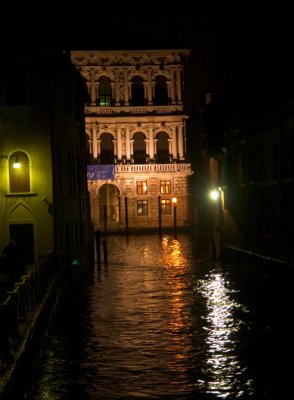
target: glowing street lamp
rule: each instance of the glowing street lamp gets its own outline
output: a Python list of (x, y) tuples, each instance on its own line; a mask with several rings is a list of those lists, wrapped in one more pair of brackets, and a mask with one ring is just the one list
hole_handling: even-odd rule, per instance
[(214, 189), (210, 191), (210, 196), (211, 200), (217, 201), (219, 199), (220, 195), (220, 193), (219, 189)]
[(217, 260), (220, 256), (221, 246), (221, 235), (220, 226), (221, 222), (220, 217), (220, 208), (219, 210), (220, 205), (219, 201), (221, 192), (221, 188), (216, 188), (212, 190), (211, 190), (209, 194), (210, 198), (212, 201), (214, 205), (212, 208), (211, 212), (212, 212), (211, 216), (212, 220), (212, 248), (213, 258)]
[(176, 210), (177, 198), (175, 197), (173, 197), (172, 200), (174, 212), (174, 234), (176, 234), (177, 222), (177, 208)]

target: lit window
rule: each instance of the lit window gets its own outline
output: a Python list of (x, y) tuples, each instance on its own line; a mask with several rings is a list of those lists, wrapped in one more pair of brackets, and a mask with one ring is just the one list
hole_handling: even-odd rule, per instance
[(27, 156), (24, 152), (18, 151), (14, 153), (9, 157), (9, 170), (10, 192), (13, 193), (17, 193), (30, 192), (30, 187), (29, 164), (29, 160)]
[(169, 180), (162, 180), (160, 183), (160, 193), (165, 194), (170, 194), (171, 192), (171, 181)]
[(162, 199), (161, 202), (161, 211), (163, 215), (171, 215), (171, 200), (167, 199)]
[(112, 102), (112, 95), (111, 82), (109, 78), (107, 77), (101, 77), (99, 81), (99, 105), (102, 107), (110, 107)]
[(148, 201), (146, 200), (138, 200), (137, 203), (137, 214), (140, 215), (148, 215)]
[(147, 194), (147, 182), (145, 181), (138, 181), (137, 184), (137, 193), (138, 195), (142, 195)]

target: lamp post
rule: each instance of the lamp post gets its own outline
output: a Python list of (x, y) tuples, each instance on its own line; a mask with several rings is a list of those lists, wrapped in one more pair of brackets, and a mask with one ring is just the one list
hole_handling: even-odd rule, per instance
[(176, 236), (177, 224), (177, 206), (176, 208), (177, 203), (177, 199), (178, 198), (174, 197), (172, 199), (173, 206), (174, 222), (174, 233)]
[(159, 235), (161, 238), (162, 232), (162, 218), (161, 201), (161, 197), (159, 194), (158, 201), (158, 215), (159, 231)]
[(107, 257), (107, 205), (104, 205), (104, 238), (103, 243), (104, 259), (104, 263), (106, 266), (108, 262)]
[(212, 206), (211, 215), (212, 216), (211, 221), (212, 230), (211, 234), (212, 248), (212, 255), (213, 259), (219, 259), (221, 250), (221, 237), (220, 216), (219, 205), (221, 191), (220, 188), (216, 188), (212, 190), (211, 190), (209, 195), (212, 202)]
[(125, 205), (125, 228), (126, 238), (128, 238), (128, 200), (126, 195), (124, 199)]

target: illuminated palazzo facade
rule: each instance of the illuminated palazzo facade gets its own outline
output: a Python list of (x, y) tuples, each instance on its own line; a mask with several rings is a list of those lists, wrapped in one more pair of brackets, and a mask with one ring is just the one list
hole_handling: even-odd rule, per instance
[(88, 89), (89, 99), (85, 109), (86, 125), (90, 154), (89, 167), (93, 173), (88, 173), (88, 188), (90, 193), (92, 222), (95, 230), (105, 229), (115, 231), (130, 229), (150, 229), (173, 227), (176, 221), (177, 227), (187, 227), (191, 224), (189, 178), (192, 173), (190, 164), (186, 162), (186, 122), (188, 118), (184, 111), (183, 103), (184, 63), (189, 56), (189, 50), (178, 50), (128, 51), (71, 51), (72, 61), (85, 79)]

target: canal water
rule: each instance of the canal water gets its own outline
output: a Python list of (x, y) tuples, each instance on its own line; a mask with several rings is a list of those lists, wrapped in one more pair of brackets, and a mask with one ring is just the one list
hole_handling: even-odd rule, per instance
[(292, 331), (294, 272), (290, 267), (250, 264), (234, 259), (217, 262), (212, 261), (207, 241), (197, 235), (183, 233), (176, 236), (169, 234), (165, 235), (114, 236), (107, 238), (108, 263), (91, 267), (85, 275), (78, 270), (81, 266), (74, 266), (72, 283), (61, 298), (52, 326), (43, 359), (36, 375), (33, 389), (27, 397), (31, 400), (106, 400), (161, 399), (166, 400), (205, 399), (269, 399), (284, 400), (292, 390), (293, 374), (293, 335)]

